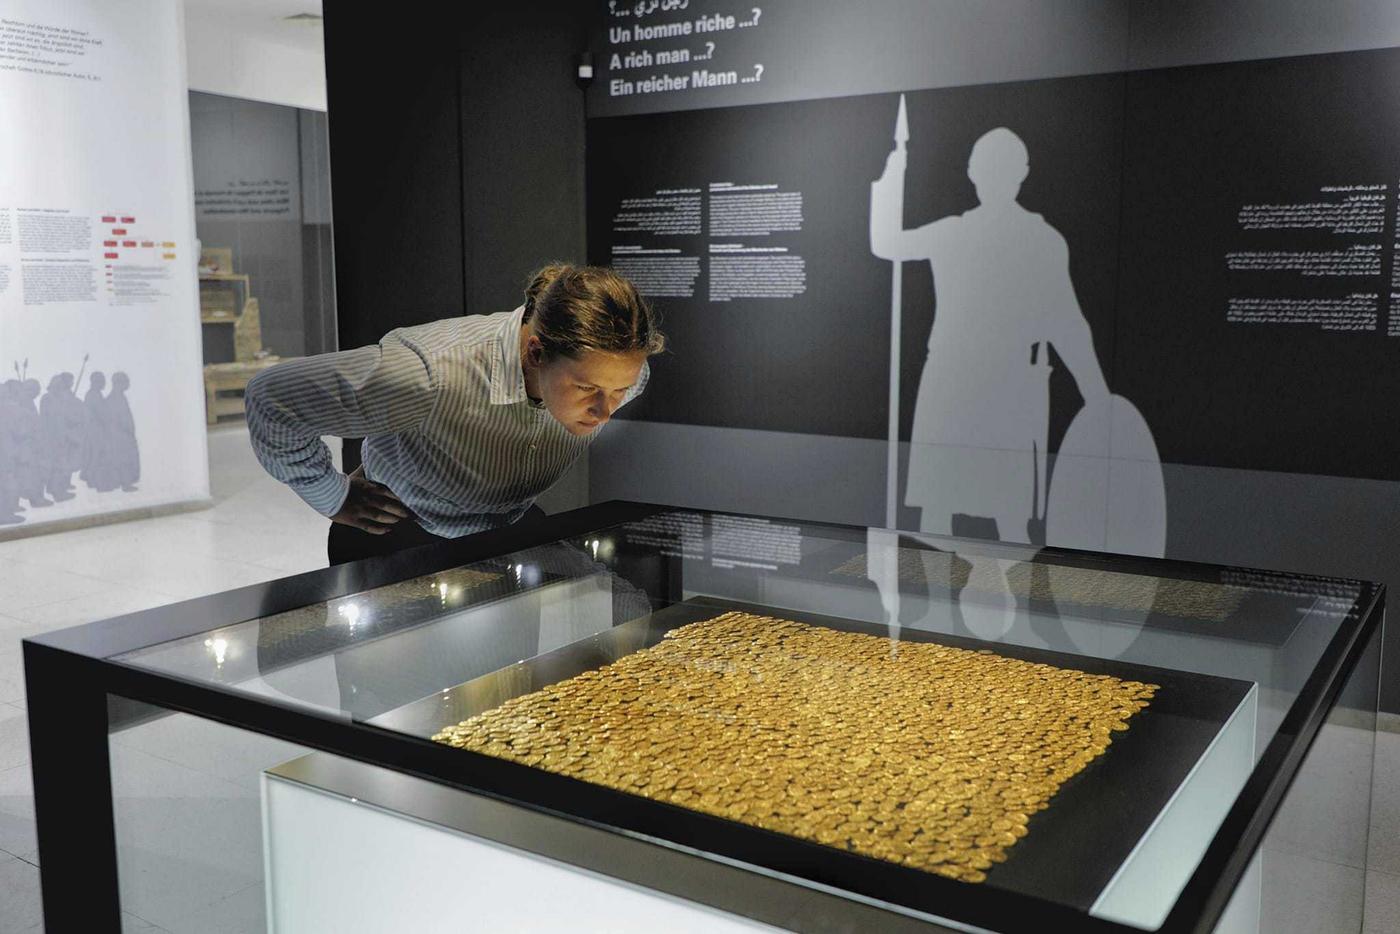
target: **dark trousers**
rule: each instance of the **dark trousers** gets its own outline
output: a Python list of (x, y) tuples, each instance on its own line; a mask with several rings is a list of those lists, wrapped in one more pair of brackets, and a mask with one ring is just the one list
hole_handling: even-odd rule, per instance
[[(328, 538), (327, 548), (329, 565), (333, 566), (372, 557), (384, 556), (408, 549), (442, 542), (450, 540), (426, 531), (412, 519), (403, 519), (393, 525), (390, 531), (381, 535), (373, 534), (351, 526), (338, 523), (331, 523)], [(542, 522), (546, 514), (537, 506), (532, 506), (515, 525)]]

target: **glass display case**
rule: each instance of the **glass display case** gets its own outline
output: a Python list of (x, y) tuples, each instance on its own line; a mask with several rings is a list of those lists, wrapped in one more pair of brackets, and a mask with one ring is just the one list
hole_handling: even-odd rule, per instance
[[(1378, 584), (612, 502), (553, 517), (543, 528), (504, 530), (38, 637), (25, 644), (44, 907), (54, 931), (96, 908), (111, 930), (120, 926), (121, 850), (112, 776), (119, 736), (177, 714), (284, 742), (256, 761), (266, 930), (429, 930), (496, 921), (517, 928), (757, 930), (1270, 931), (1266, 833), (1311, 846), (1308, 754), (1330, 730), (1342, 731), (1324, 758), (1346, 757), (1347, 788), (1326, 787), (1328, 825), (1349, 828), (1326, 858), (1364, 874), (1383, 588)], [(77, 879), (92, 897), (78, 905), (67, 894)]]

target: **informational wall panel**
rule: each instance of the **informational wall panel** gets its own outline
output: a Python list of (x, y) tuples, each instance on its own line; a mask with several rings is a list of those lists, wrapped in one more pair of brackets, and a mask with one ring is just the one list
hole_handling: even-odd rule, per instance
[(1117, 0), (1000, 0), (973, 4), (962, 0), (630, 0), (602, 0), (594, 42), (596, 79), (589, 89), (589, 114), (599, 117), (857, 95), (912, 88), (950, 86), (1121, 71), (1128, 66), (1130, 4)]
[(11, 0), (0, 22), (0, 267), (0, 529), (208, 497), (204, 424), (188, 120), (180, 7), (176, 0)]
[[(1011, 441), (967, 426), (1011, 419), (1011, 410), (1045, 409), (1042, 427), (1016, 428), (1028, 460), (1057, 452), (1078, 412), (1105, 380), (1147, 457), (1169, 463), (1400, 480), (1400, 423), (1384, 401), (1400, 391), (1400, 373), (1390, 362), (1400, 343), (1400, 272), (1394, 263), (1400, 140), (1393, 90), (1400, 85), (1400, 50), (1382, 50), (608, 117), (589, 120), (589, 257), (630, 274), (664, 312), (675, 352), (653, 364), (657, 379), (625, 418), (881, 440), (887, 437), (891, 322), (899, 322), (899, 440), (915, 444), (948, 443), (1004, 450)], [(1114, 414), (1095, 408), (1096, 434), (1111, 433)], [(900, 261), (902, 293), (895, 309), (890, 270)], [(1039, 242), (1068, 273), (1048, 271)]]
[[(629, 418), (853, 437), (885, 438), (891, 310), (890, 263), (871, 252), (871, 188), (893, 146), (899, 94), (890, 94), (589, 121), (589, 241), (591, 258), (625, 271), (662, 309), (675, 352), (652, 362), (657, 381), (626, 413)], [(1022, 189), (1021, 205), (1043, 217), (1076, 245), (1069, 258), (1104, 358), (1111, 348), (1123, 79), (1114, 75), (908, 93), (909, 164), (905, 177), (905, 223), (911, 228), (977, 208), (977, 191), (967, 175), (968, 156), (980, 135), (997, 126), (1015, 126), (1031, 154), (1032, 170)], [(927, 262), (904, 264), (902, 388), (909, 400), (917, 390), (934, 317), (933, 278)], [(907, 440), (913, 407), (901, 412)]]
[(1387, 401), (1400, 393), (1400, 283), (1395, 262), (1400, 152), (1400, 50), (1391, 49), (1143, 72), (1128, 76), (1118, 341), (1113, 360), (1117, 383), (1142, 406), (1167, 459), (1181, 463), (1400, 480), (1400, 410)]
[[(673, 342), (646, 393), (590, 454), (591, 495), (842, 522), (1400, 581), (1392, 543), (1400, 475), (1393, 357), (1400, 335), (1396, 213), (1400, 213), (1400, 19), (1393, 5), (1347, 0), (1323, 4), (1266, 0), (963, 3), (956, 0), (678, 0), (598, 2), (588, 107), (588, 257), (628, 268), (662, 311)], [(1010, 204), (969, 177), (974, 161), (992, 169), (1008, 155), (1026, 170)], [(1066, 279), (1084, 330), (1050, 328), (1067, 320)], [(1016, 223), (975, 224), (999, 200)], [(1400, 681), (1382, 702), (1400, 710)]]

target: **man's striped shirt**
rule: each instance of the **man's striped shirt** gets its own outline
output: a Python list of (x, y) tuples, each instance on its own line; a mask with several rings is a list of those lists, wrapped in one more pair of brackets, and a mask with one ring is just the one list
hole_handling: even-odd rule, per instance
[[(520, 357), (523, 306), (511, 312), (453, 318), (390, 332), (377, 345), (290, 361), (268, 369), (250, 381), (244, 398), (251, 441), (259, 461), (272, 476), (288, 485), (321, 514), (331, 517), (343, 507), (350, 480), (336, 469), (321, 436), (364, 437), (362, 455), (366, 478), (385, 485), (412, 511), (426, 530), (443, 537), (456, 537), (512, 523), (586, 451), (600, 429), (583, 436), (573, 436), (541, 405), (531, 402), (526, 392)], [(650, 372), (645, 365), (623, 404), (642, 392)]]

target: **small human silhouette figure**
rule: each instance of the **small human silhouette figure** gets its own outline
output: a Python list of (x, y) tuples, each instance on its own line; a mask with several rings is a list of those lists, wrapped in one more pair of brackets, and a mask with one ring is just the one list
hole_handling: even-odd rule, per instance
[(73, 387), (74, 374), (63, 372), (51, 378), (46, 392), (40, 402), (41, 426), (45, 441), (46, 470), (45, 481), (48, 493), (56, 502), (74, 498), (72, 475), (81, 465), (84, 413), (83, 406), (76, 398)]
[(136, 437), (134, 420), (126, 394), (131, 382), (126, 372), (115, 372), (112, 377), (111, 390), (104, 401), (109, 473), (106, 479), (112, 489), (119, 488), (126, 492), (136, 492), (140, 474), (139, 446)]
[(54, 505), (44, 494), (46, 465), (45, 444), (37, 402), (42, 389), (38, 380), (30, 378), (18, 382), (15, 416), (16, 429), (13, 433), (17, 451), (17, 460), (15, 474), (21, 496), (27, 499), (32, 509)]
[(79, 477), (90, 487), (95, 489), (97, 485), (96, 478), (104, 469), (106, 459), (105, 438), (102, 428), (103, 420), (100, 413), (104, 402), (103, 390), (106, 385), (105, 375), (100, 371), (94, 371), (90, 377), (89, 387), (83, 398), (83, 404), (85, 412), (84, 425), (84, 444), (81, 467)]
[(25, 520), (21, 514), (19, 474), (19, 425), (20, 421), (18, 389), (20, 380), (7, 380), (0, 384), (0, 525), (21, 524)]

